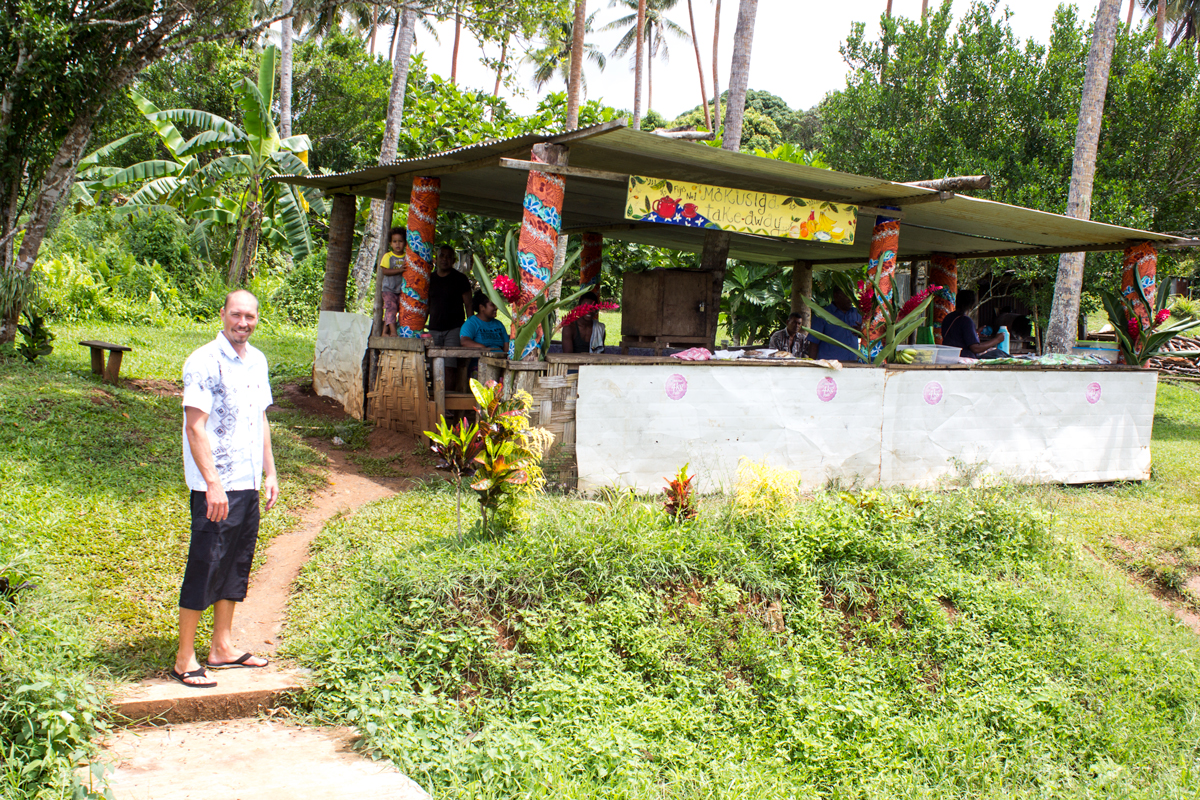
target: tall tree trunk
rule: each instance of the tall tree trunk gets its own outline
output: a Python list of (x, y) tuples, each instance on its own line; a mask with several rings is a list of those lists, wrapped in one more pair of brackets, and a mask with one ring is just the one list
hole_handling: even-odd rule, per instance
[(506, 63), (508, 36), (506, 36), (502, 44), (502, 48), (496, 75), (496, 81), (493, 96), (497, 98), (501, 87), (502, 77)]
[[(1066, 216), (1090, 220), (1091, 205), (1098, 141), (1102, 124), (1105, 99), (1120, 7), (1120, 0), (1100, 0), (1084, 79)], [(1076, 338), (1085, 253), (1064, 253), (1060, 258), (1048, 328), (1046, 345), (1049, 352), (1068, 353)]]
[[(883, 26), (882, 49), (882, 61), (880, 79), (882, 82), (885, 72), (889, 54), (889, 44), (888, 29), (886, 23)], [(892, 15), (893, 0), (887, 0), (885, 12), (885, 19), (890, 20)]]
[(450, 79), (451, 85), (456, 85), (457, 60), (459, 51), (462, 23), (461, 14), (456, 7), (455, 22), (455, 32), (452, 53), (452, 62)]
[(654, 59), (653, 34), (647, 31), (647, 57), (646, 61), (647, 79), (647, 102), (646, 106), (647, 114), (652, 110), (653, 102), (652, 63)]
[(1131, 27), (1135, 6), (1137, 0), (1130, 0), (1128, 12), (1126, 26), (1129, 30)]
[(708, 130), (712, 130), (712, 119), (708, 103), (704, 72), (696, 32), (693, 10), (693, 4), (692, 0), (687, 0), (690, 26), (691, 32), (697, 64), (702, 100), (701, 106), (704, 111), (705, 126)]
[(922, 0), (922, 6), (921, 19), (923, 20), (926, 18), (928, 9), (928, 0)]
[(647, 0), (639, 0), (636, 19), (635, 82), (634, 105), (632, 127), (636, 130), (640, 130), (642, 90), (642, 74), (644, 55), (644, 29), (646, 13)]
[(582, 69), (584, 57), (586, 18), (586, 0), (575, 0), (572, 43), (571, 47), (566, 128), (569, 130), (578, 127), (579, 112), (581, 93)]
[[(392, 83), (389, 95), (388, 111), (379, 162), (383, 164), (395, 160), (400, 125), (403, 117), (404, 101), (412, 53), (416, 14), (406, 7), (399, 9), (393, 35), (395, 40)], [(374, 272), (379, 240), (379, 233), (383, 212), (383, 201), (372, 200), (366, 225), (353, 268), (357, 298), (363, 298)]]
[(719, 78), (719, 62), (718, 53), (721, 6), (721, 0), (716, 0), (716, 5), (714, 21), (713, 48), (713, 59), (712, 63), (713, 71), (714, 101), (713, 132), (717, 131), (715, 126), (721, 125), (723, 120), (721, 109), (721, 96)]
[[(292, 136), (292, 89), (293, 67), (293, 20), (291, 16), (286, 16), (281, 22), (280, 74), (279, 91), (280, 117), (279, 132), (282, 139)], [(283, 13), (290, 15), (293, 8), (293, 0), (283, 0)]]
[(1159, 45), (1163, 44), (1165, 31), (1166, 17), (1166, 0), (1157, 0), (1156, 28), (1156, 40)]
[(379, 18), (378, 11), (378, 6), (374, 6), (372, 13), (371, 34), (369, 40), (369, 52), (371, 56), (373, 56), (375, 47)]
[(748, 89), (748, 78), (758, 0), (741, 0), (737, 26), (735, 33), (733, 57), (726, 114), (724, 124), (725, 128), (722, 144), (723, 149), (734, 151), (739, 150), (742, 133), (746, 94)]

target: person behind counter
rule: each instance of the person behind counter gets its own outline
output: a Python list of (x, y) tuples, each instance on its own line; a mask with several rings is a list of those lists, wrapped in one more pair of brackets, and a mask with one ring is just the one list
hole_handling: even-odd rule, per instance
[(461, 327), (459, 335), (460, 343), (462, 347), (501, 352), (507, 351), (509, 337), (504, 325), (496, 319), (498, 308), (482, 291), (476, 291), (472, 300), (475, 315), (469, 318)]
[(967, 315), (975, 306), (977, 298), (973, 290), (964, 290), (957, 293), (955, 310), (944, 318), (941, 328), (943, 345), (960, 348), (960, 356), (978, 359), (1004, 358), (1006, 354), (995, 348), (1005, 339), (1002, 333), (980, 342), (974, 321)]
[(465, 275), (454, 268), (457, 253), (450, 245), (443, 245), (439, 248), (435, 261), (436, 270), (430, 275), (428, 301), (428, 329), (431, 333), (433, 345), (439, 347), (459, 347), (460, 327), (472, 313), (472, 294), (470, 282)]
[[(836, 345), (811, 337), (808, 343), (808, 353), (811, 358), (834, 361), (855, 362), (859, 361), (859, 336), (855, 333), (829, 323), (815, 314), (810, 330), (818, 332), (840, 343)], [(833, 301), (825, 310), (848, 326), (857, 329), (862, 325), (862, 315), (855, 308), (853, 300), (840, 289), (834, 289)]]
[[(562, 353), (603, 353), (605, 345), (605, 325), (598, 320), (599, 314), (598, 309), (563, 327), (562, 332)], [(579, 305), (600, 303), (598, 294), (589, 291), (580, 296)]]
[(768, 348), (789, 353), (798, 357), (804, 355), (807, 349), (806, 335), (801, 328), (801, 314), (794, 312), (789, 315), (784, 328), (773, 333), (769, 339)]

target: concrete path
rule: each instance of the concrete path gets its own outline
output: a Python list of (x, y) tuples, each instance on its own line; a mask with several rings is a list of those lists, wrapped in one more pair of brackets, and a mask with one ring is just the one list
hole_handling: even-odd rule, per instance
[(194, 723), (157, 728), (128, 728), (115, 731), (106, 742), (100, 763), (109, 767), (108, 784), (117, 800), (300, 800), (304, 798), (374, 800), (424, 800), (430, 797), (422, 788), (385, 762), (372, 762), (351, 749), (354, 736), (348, 729), (299, 727), (271, 720), (239, 720), (235, 721)]

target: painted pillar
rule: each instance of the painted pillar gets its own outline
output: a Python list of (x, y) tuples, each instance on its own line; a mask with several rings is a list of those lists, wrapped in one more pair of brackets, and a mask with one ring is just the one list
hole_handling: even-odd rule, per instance
[[(535, 297), (544, 294), (554, 266), (559, 233), (561, 229), (565, 182), (561, 177), (548, 172), (530, 171), (523, 206), (523, 217), (518, 244), (518, 259), (521, 280), (520, 295), (516, 303), (519, 324), (527, 323), (536, 310)], [(537, 163), (560, 163), (560, 159), (565, 160), (566, 148), (558, 145), (540, 144), (532, 147), (531, 160)], [(537, 351), (544, 333), (540, 331), (530, 339), (522, 353), (515, 353), (516, 324), (511, 332), (509, 359), (520, 360)]]
[(602, 267), (603, 238), (601, 233), (587, 232), (582, 234), (582, 243), (583, 247), (581, 257), (580, 286), (590, 286), (597, 291)]
[(428, 313), (429, 277), (432, 269), (436, 217), (440, 201), (440, 177), (414, 177), (412, 186), (407, 223), (407, 242), (404, 278), (396, 334), (401, 337), (416, 338), (424, 331)]
[[(880, 293), (890, 301), (896, 300), (892, 277), (895, 271), (900, 225), (898, 220), (879, 216), (875, 224), (869, 253), (868, 274), (879, 286)], [(869, 313), (864, 319), (862, 325), (863, 346), (866, 350), (868, 360), (873, 359), (883, 347), (882, 338), (886, 329), (885, 318), (880, 297), (873, 297), (869, 309)]]
[(1140, 284), (1142, 292), (1151, 304), (1155, 303), (1156, 290), (1157, 248), (1150, 241), (1128, 247), (1124, 252), (1124, 263), (1121, 281), (1121, 295), (1131, 305), (1138, 320), (1140, 331), (1144, 331), (1153, 324), (1155, 311), (1153, 307), (1146, 304), (1138, 293), (1136, 286)]
[(931, 258), (930, 274), (928, 282), (928, 286), (942, 286), (934, 295), (932, 305), (932, 321), (934, 328), (934, 339), (937, 344), (942, 344), (941, 323), (955, 307), (957, 291), (957, 260), (952, 256), (944, 254), (933, 254)]

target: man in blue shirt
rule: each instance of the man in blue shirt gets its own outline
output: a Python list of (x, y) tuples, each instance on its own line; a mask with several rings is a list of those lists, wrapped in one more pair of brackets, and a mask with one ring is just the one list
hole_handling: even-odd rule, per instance
[(955, 310), (944, 318), (941, 328), (943, 345), (960, 348), (960, 357), (987, 359), (1002, 357), (1008, 354), (993, 349), (1003, 341), (1003, 333), (982, 341), (978, 337), (977, 330), (974, 322), (968, 315), (976, 303), (976, 293), (971, 290), (963, 290), (957, 294)]
[[(859, 335), (832, 324), (815, 314), (810, 328), (842, 344), (834, 345), (810, 336), (808, 351), (810, 357), (816, 359), (855, 362), (859, 361)], [(856, 329), (860, 329), (862, 324), (862, 315), (855, 309), (853, 300), (840, 289), (834, 289), (833, 301), (825, 310), (843, 323)]]
[(477, 291), (473, 297), (474, 316), (464, 322), (459, 333), (461, 347), (481, 349), (497, 352), (507, 351), (509, 338), (508, 333), (503, 324), (495, 319), (499, 308), (481, 291)]

